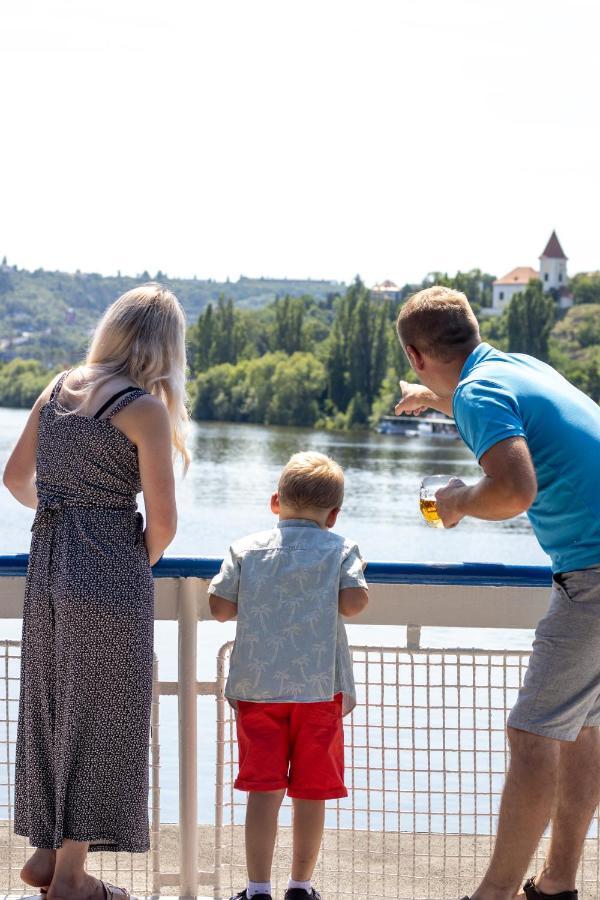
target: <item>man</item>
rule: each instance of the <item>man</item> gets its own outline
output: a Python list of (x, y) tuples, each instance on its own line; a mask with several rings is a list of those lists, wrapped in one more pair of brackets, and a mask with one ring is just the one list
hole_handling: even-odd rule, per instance
[(526, 355), (502, 353), (480, 340), (478, 324), (464, 294), (442, 287), (431, 287), (411, 297), (401, 310), (397, 325), (399, 338), (421, 386), (401, 382), (403, 396), (395, 413), (416, 413), (430, 407), (454, 416), (459, 432), (480, 463), (484, 476), (471, 487), (456, 479), (436, 493), (437, 509), (445, 527), (455, 527), (465, 515), (488, 520), (504, 520), (526, 511), (539, 542), (552, 559), (553, 587), (549, 610), (539, 624), (526, 679), (508, 721), (511, 760), (502, 799), (494, 853), (486, 875), (471, 900), (510, 900), (518, 894), (526, 869), (548, 823), (552, 818), (552, 839), (544, 868), (523, 887), (528, 900), (547, 897), (575, 900), (575, 879), (587, 831), (600, 796), (600, 408), (550, 367)]

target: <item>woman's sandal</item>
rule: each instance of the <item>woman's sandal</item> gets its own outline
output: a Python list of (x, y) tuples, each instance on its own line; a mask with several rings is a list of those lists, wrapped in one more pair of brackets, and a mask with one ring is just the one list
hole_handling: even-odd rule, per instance
[[(99, 882), (103, 888), (105, 900), (132, 900), (130, 893), (124, 888), (116, 887), (100, 879)], [(40, 895), (47, 895), (47, 888), (40, 888)]]
[(555, 894), (547, 894), (540, 891), (535, 884), (535, 880), (532, 876), (526, 882), (523, 887), (524, 892), (527, 900), (577, 900), (578, 896), (578, 890), (560, 892)]
[(104, 891), (104, 900), (133, 900), (128, 890), (124, 888), (117, 887), (101, 879), (98, 879)]

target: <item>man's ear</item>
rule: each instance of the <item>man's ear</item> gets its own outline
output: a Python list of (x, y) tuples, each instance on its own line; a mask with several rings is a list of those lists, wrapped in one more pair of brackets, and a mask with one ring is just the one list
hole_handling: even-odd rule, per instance
[(342, 508), (335, 508), (330, 511), (328, 515), (325, 523), (327, 528), (332, 528), (335, 524), (338, 516)]
[(274, 492), (271, 496), (270, 503), (270, 507), (273, 514), (279, 515), (280, 511), (280, 502), (278, 492)]
[(423, 371), (425, 365), (423, 356), (417, 348), (413, 345), (407, 345), (405, 349), (406, 355), (407, 355), (411, 366), (414, 371), (417, 372)]

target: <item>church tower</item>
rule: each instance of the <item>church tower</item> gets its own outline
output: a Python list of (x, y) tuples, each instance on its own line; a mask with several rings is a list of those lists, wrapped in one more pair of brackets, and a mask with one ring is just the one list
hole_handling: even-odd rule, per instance
[(545, 293), (552, 289), (563, 293), (567, 287), (568, 280), (567, 271), (567, 258), (563, 251), (555, 231), (554, 230), (540, 258), (540, 277)]

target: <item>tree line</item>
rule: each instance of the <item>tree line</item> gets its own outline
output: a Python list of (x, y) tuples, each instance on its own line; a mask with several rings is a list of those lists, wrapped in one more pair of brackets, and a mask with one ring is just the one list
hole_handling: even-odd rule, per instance
[[(192, 416), (199, 420), (224, 420), (265, 424), (314, 426), (332, 429), (364, 428), (375, 423), (382, 414), (390, 414), (398, 394), (398, 379), (413, 377), (396, 336), (394, 323), (401, 304), (411, 292), (437, 282), (466, 292), (478, 316), (488, 303), (493, 277), (475, 270), (451, 277), (439, 272), (430, 274), (421, 284), (406, 285), (395, 300), (379, 299), (358, 277), (344, 292), (323, 295), (281, 296), (257, 309), (241, 306), (224, 294), (206, 305), (188, 330), (189, 391)], [(529, 353), (549, 362), (596, 401), (600, 403), (600, 274), (573, 278), (572, 287), (580, 302), (565, 313), (551, 294), (544, 294), (540, 281), (532, 281), (524, 292), (515, 296), (500, 318), (479, 317), (483, 338), (508, 351)], [(67, 353), (62, 364), (50, 368), (38, 360), (15, 359), (0, 365), (0, 405), (30, 407), (53, 372), (77, 362), (77, 356)]]

